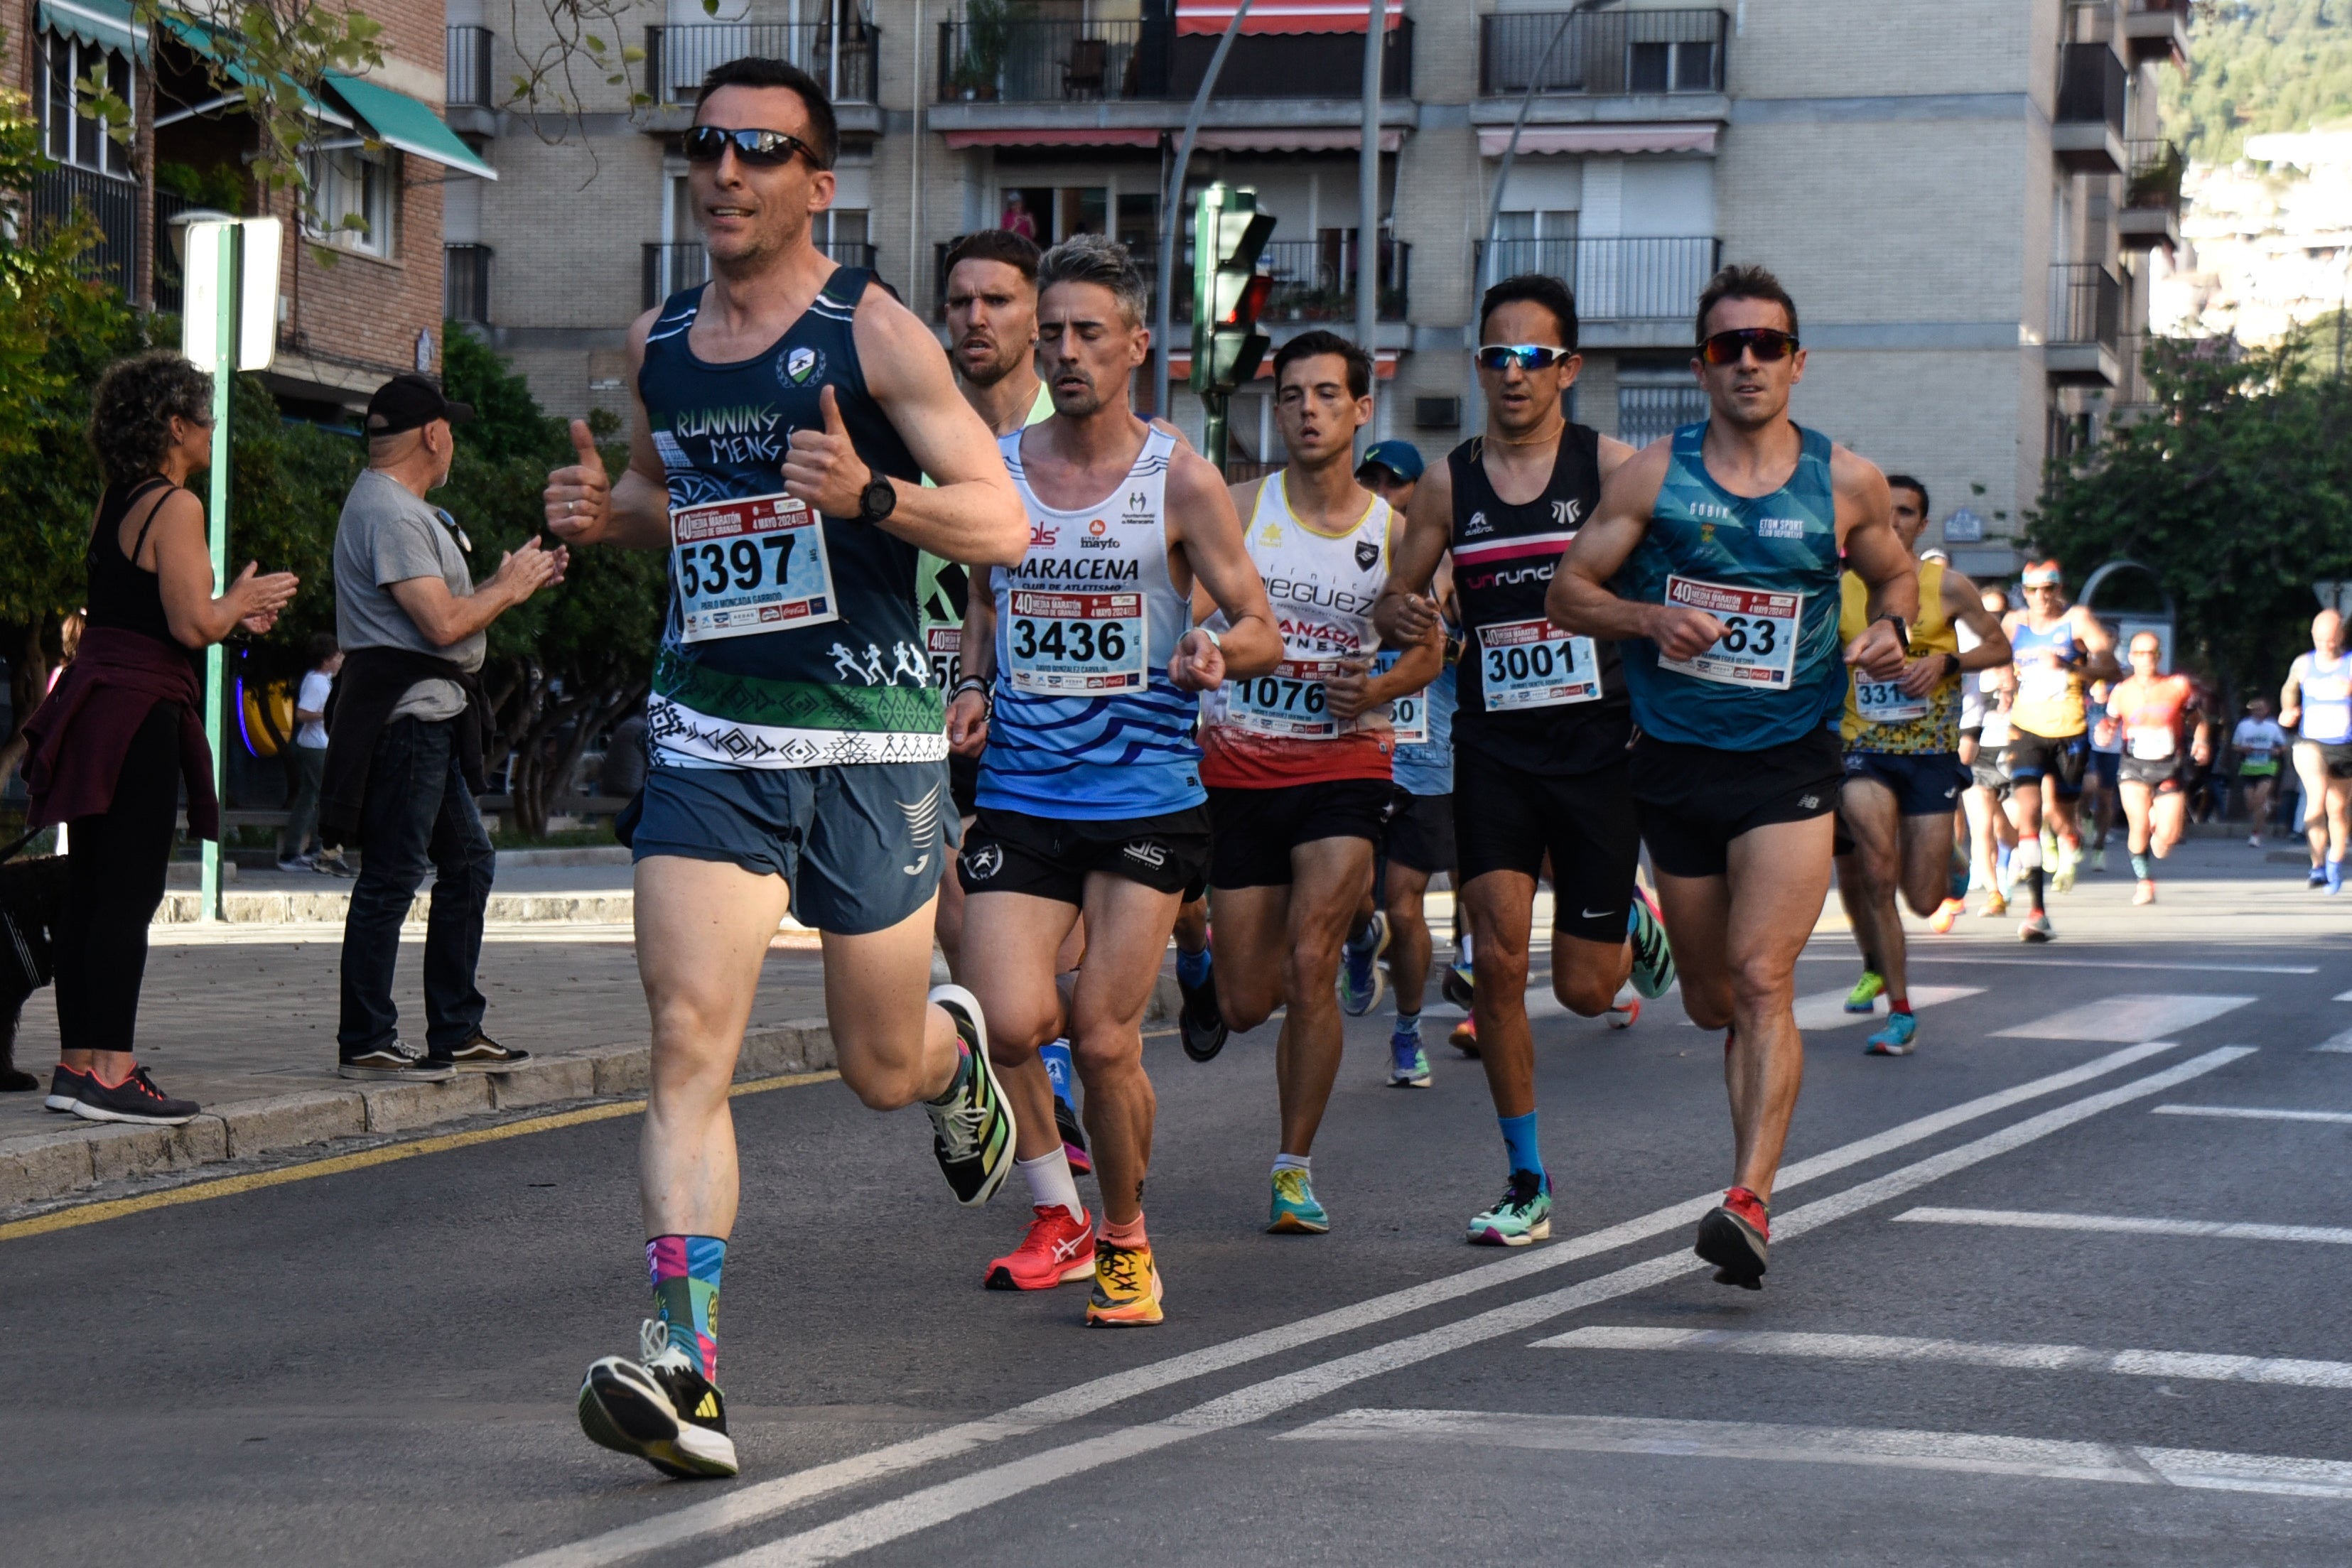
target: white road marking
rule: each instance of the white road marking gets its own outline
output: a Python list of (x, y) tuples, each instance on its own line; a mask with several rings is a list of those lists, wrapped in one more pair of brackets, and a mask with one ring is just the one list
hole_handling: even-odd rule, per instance
[(2352, 1029), (2348, 1029), (2313, 1047), (2317, 1051), (2352, 1054)]
[(1994, 1031), (1995, 1037), (2109, 1041), (2137, 1040), (2171, 1035), (2256, 1001), (2252, 997), (2193, 994), (2126, 994), (2079, 1005), (2039, 1019)]
[(2026, 1211), (1934, 1207), (1918, 1207), (1893, 1217), (1898, 1221), (2053, 1230), (2352, 1245), (2352, 1228)]
[(2352, 1001), (2352, 989), (2345, 992), (2336, 994), (2332, 999), (2338, 1002)]
[(2027, 1477), (2034, 1479), (2231, 1490), (2300, 1497), (2352, 1499), (2352, 1464), (2318, 1459), (1948, 1432), (1597, 1416), (1500, 1414), (1465, 1411), (1355, 1409), (1285, 1434), (1285, 1440), (1408, 1441), (1552, 1450), (1857, 1466)]
[(2074, 1345), (1963, 1342), (1920, 1337), (1595, 1325), (1534, 1342), (1534, 1347), (1576, 1350), (1683, 1351), (1871, 1362), (1933, 1362), (2028, 1371), (2077, 1371), (2194, 1380), (2256, 1383), (2313, 1388), (2352, 1389), (2352, 1363), (2222, 1354), (2135, 1350), (2109, 1351)]
[(2155, 1106), (2151, 1113), (2187, 1116), (2334, 1124), (2352, 1124), (2352, 1113), (2268, 1108), (2172, 1104)]
[[(1906, 955), (1909, 965), (1937, 964), (2022, 966), (2039, 967), (2074, 967), (2299, 976), (2318, 974), (2318, 966), (2281, 966), (2245, 964), (2097, 959), (2074, 956), (1998, 956), (1983, 955), (1937, 955), (1914, 946)], [(1824, 959), (1836, 955), (1802, 954), (1805, 959)], [(2352, 992), (2334, 999), (2352, 1000)]]
[[(1705, 1269), (1689, 1252), (1676, 1251), (1240, 1389), (1153, 1423), (1118, 1428), (871, 1506), (828, 1523), (726, 1558), (713, 1568), (798, 1568), (836, 1561), (1095, 1468), (1208, 1433), (1258, 1421), (1360, 1382), (1501, 1337), (1516, 1335), (1565, 1314)], [(1797, 1235), (2062, 1129), (2108, 1109), (2170, 1089), (2252, 1053), (2252, 1047), (2223, 1047), (2124, 1085), (2062, 1106), (1791, 1211), (1775, 1223), (1780, 1237)]]
[[(1800, 1030), (1806, 1033), (1822, 1032), (1871, 1021), (1874, 1016), (1884, 1016), (1887, 1009), (1883, 1000), (1874, 1003), (1873, 1013), (1857, 1014), (1846, 1012), (1843, 1005), (1848, 991), (1842, 989), (1817, 993), (1797, 998), (1795, 1005), (1795, 1021)], [(1980, 994), (1984, 988), (1916, 985), (1910, 987), (1909, 1000), (1916, 1010)]]

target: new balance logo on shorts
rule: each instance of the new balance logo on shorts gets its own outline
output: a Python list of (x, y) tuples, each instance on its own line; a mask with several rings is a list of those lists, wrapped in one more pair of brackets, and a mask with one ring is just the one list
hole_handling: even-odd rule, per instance
[(1133, 841), (1124, 846), (1123, 854), (1139, 863), (1156, 870), (1163, 866), (1167, 858), (1167, 851), (1164, 845), (1148, 841)]
[(1809, 794), (1801, 798), (1799, 803), (1801, 809), (1808, 810), (1812, 810), (1818, 808), (1821, 800), (1817, 795)]

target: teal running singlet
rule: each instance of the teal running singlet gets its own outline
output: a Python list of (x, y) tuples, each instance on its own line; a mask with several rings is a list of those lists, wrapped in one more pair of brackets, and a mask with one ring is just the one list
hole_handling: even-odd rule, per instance
[(851, 518), (815, 515), (783, 494), (782, 465), (793, 430), (824, 427), (819, 392), (830, 383), (857, 454), (876, 474), (915, 482), (919, 467), (866, 385), (854, 338), (855, 310), (873, 274), (843, 267), (780, 340), (751, 359), (719, 365), (698, 360), (688, 342), (707, 285), (672, 296), (649, 330), (638, 384), (655, 446), (663, 461), (670, 507), (669, 604), (647, 705), (648, 741), (665, 766), (778, 769), (859, 763), (940, 761), (946, 754), (942, 698), (926, 648), (916, 600), (917, 547)]
[(1647, 638), (1622, 643), (1624, 676), (1639, 728), (1664, 741), (1752, 752), (1795, 740), (1837, 720), (1846, 681), (1838, 640), (1841, 558), (1836, 530), (1829, 437), (1801, 427), (1801, 454), (1788, 484), (1764, 497), (1738, 497), (1717, 485), (1706, 472), (1702, 449), (1707, 423), (1679, 427), (1650, 528), (1612, 585), (1626, 600), (1695, 607), (1715, 616), (1727, 630), (1716, 645), (1690, 661), (1665, 661)]

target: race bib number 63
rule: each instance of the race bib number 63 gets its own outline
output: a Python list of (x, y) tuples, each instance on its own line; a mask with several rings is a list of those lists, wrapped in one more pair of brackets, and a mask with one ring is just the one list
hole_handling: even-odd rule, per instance
[(1805, 593), (1718, 584), (1670, 574), (1664, 602), (1702, 612), (1714, 617), (1724, 628), (1723, 635), (1709, 648), (1688, 661), (1660, 657), (1659, 666), (1719, 684), (1771, 690), (1790, 688)]

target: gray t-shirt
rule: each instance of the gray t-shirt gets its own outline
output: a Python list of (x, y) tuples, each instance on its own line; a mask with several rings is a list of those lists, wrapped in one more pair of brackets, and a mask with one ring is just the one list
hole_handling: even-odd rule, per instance
[[(353, 484), (339, 519), (334, 558), (338, 642), (343, 648), (390, 647), (416, 651), (449, 660), (468, 671), (479, 671), (486, 655), (486, 634), (478, 632), (444, 648), (425, 637), (389, 590), (393, 583), (438, 575), (455, 598), (471, 597), (475, 584), (453, 532), (433, 507), (382, 471), (365, 470)], [(453, 681), (434, 678), (413, 685), (391, 716), (436, 720), (453, 718), (466, 709), (464, 691)]]

